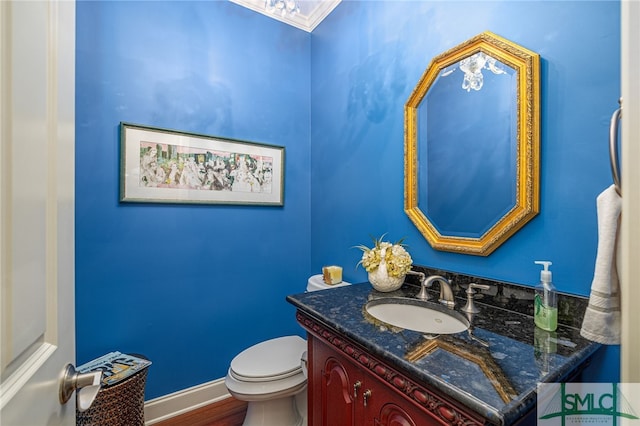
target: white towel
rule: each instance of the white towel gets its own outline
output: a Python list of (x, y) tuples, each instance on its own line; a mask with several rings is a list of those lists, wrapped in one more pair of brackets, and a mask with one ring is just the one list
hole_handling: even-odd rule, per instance
[(621, 199), (613, 184), (597, 197), (598, 237), (597, 255), (589, 302), (582, 324), (581, 335), (590, 340), (603, 344), (613, 345), (620, 344), (620, 303), (619, 282), (616, 259), (618, 240), (618, 230), (621, 212)]

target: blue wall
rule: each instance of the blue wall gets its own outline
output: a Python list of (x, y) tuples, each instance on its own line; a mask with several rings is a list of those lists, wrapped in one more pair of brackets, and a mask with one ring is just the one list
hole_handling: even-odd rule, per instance
[[(279, 335), (301, 333), (294, 319), (295, 311), (285, 300), (286, 295), (304, 290), (310, 269), (310, 233), (309, 34), (228, 2), (77, 2), (76, 205), (76, 279), (77, 363), (82, 363), (113, 350), (142, 353), (152, 360), (145, 396), (149, 399), (224, 376), (233, 356), (256, 342)], [(119, 125), (120, 121), (285, 146), (285, 207), (203, 205), (119, 204)]]
[[(228, 2), (81, 1), (77, 3), (76, 172), (76, 283), (77, 363), (81, 363), (113, 350), (142, 353), (153, 361), (146, 389), (147, 400), (224, 376), (232, 356), (259, 340), (284, 334), (302, 333), (284, 296), (304, 290), (307, 277), (328, 263), (343, 265), (346, 281), (366, 281), (364, 270), (355, 268), (361, 253), (354, 247), (386, 232), (391, 240), (404, 237), (415, 263), (515, 283), (534, 284), (540, 275), (533, 259), (553, 260), (554, 280), (561, 291), (588, 295), (597, 245), (595, 196), (611, 183), (607, 147), (608, 120), (619, 97), (619, 2), (459, 2), (343, 1), (311, 35)], [(403, 212), (403, 105), (432, 57), (487, 29), (542, 55), (541, 214), (487, 258), (434, 251)], [(285, 207), (201, 205), (119, 204), (119, 125), (121, 121), (285, 146)], [(602, 353), (586, 379), (608, 381), (619, 380), (617, 346)]]
[[(312, 141), (311, 145), (312, 229), (312, 271), (329, 262), (345, 266), (344, 278), (353, 282), (367, 281), (364, 269), (355, 267), (362, 253), (353, 246), (371, 243), (371, 238), (386, 234), (389, 241), (404, 238), (415, 263), (476, 276), (534, 286), (541, 276), (534, 260), (552, 260), (553, 281), (561, 292), (589, 295), (597, 246), (596, 196), (612, 183), (608, 153), (608, 123), (620, 97), (620, 2), (511, 1), (447, 2), (348, 1), (342, 3), (312, 34)], [(541, 55), (541, 213), (488, 257), (434, 251), (403, 211), (404, 105), (431, 58), (487, 29)], [(619, 347), (605, 350), (586, 379), (597, 381), (619, 381)]]

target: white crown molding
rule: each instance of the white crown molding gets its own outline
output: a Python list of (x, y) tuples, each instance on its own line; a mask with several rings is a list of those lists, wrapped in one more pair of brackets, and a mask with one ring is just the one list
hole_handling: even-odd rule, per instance
[(283, 16), (266, 11), (264, 0), (228, 0), (234, 3), (252, 10), (274, 19), (285, 23), (308, 32), (312, 32), (321, 21), (339, 4), (341, 0), (299, 0), (300, 8), (300, 12), (293, 15), (287, 14)]

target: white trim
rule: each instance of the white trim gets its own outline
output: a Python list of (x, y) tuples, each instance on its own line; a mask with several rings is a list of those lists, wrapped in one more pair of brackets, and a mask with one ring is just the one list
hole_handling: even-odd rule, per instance
[(222, 400), (230, 397), (223, 378), (209, 382), (159, 397), (145, 402), (145, 425), (152, 425), (159, 422)]
[(316, 28), (324, 18), (328, 16), (342, 0), (299, 0), (301, 11), (293, 15), (289, 14), (283, 16), (265, 11), (265, 0), (228, 0), (271, 18), (285, 23), (310, 33)]
[(622, 333), (621, 338), (621, 381), (631, 383), (640, 382), (640, 329), (637, 325), (640, 321), (640, 311), (637, 306), (640, 301), (640, 289), (638, 277), (640, 276), (640, 229), (640, 170), (637, 165), (640, 158), (640, 125), (638, 119), (640, 115), (640, 86), (637, 76), (638, 67), (640, 67), (640, 30), (637, 24), (640, 19), (640, 2), (635, 0), (621, 2), (621, 63), (622, 115), (621, 123), (622, 147), (622, 176), (621, 180), (622, 192), (622, 223), (621, 227), (622, 243), (621, 306)]

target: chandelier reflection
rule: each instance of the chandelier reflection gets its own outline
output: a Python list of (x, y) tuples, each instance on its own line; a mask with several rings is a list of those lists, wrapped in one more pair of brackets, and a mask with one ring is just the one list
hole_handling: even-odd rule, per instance
[[(506, 71), (501, 68), (502, 64), (496, 61), (496, 59), (482, 52), (480, 52), (463, 59), (459, 63), (459, 68), (464, 74), (462, 85), (461, 87), (468, 92), (472, 90), (479, 91), (483, 86), (484, 82), (483, 69), (489, 70), (497, 75), (502, 74), (506, 74)], [(442, 76), (449, 76), (456, 68), (443, 71)]]
[(278, 14), (284, 17), (286, 14), (293, 15), (300, 12), (298, 0), (265, 0), (265, 9), (269, 12), (274, 14)]

